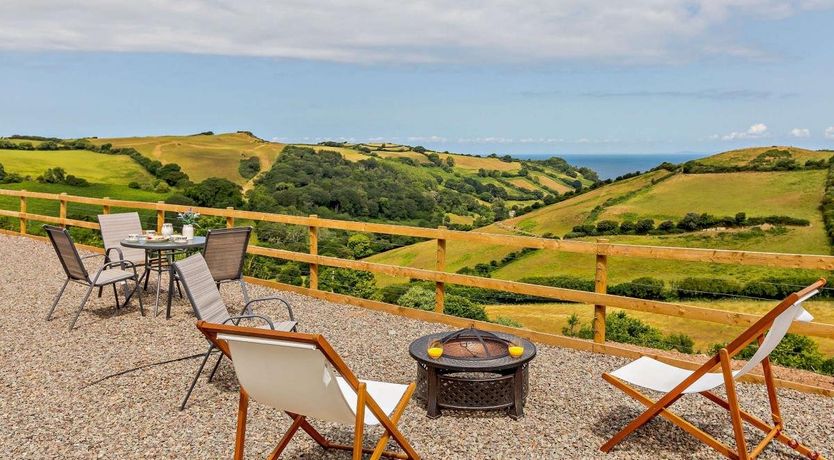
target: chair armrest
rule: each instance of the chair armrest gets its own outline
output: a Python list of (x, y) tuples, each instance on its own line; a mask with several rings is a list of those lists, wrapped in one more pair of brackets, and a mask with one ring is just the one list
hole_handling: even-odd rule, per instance
[(114, 261), (108, 262), (102, 265), (97, 271), (95, 276), (92, 280), (93, 284), (96, 283), (100, 275), (105, 269), (110, 268), (114, 266), (119, 266), (123, 269), (128, 268), (132, 268), (135, 276), (137, 274), (136, 267), (133, 262), (124, 260)]
[(294, 315), (290, 304), (281, 298), (277, 296), (266, 297), (251, 300), (246, 303), (241, 313), (242, 314), (249, 310), (250, 305), (260, 302), (275, 300), (280, 302), (284, 304), (288, 310), (289, 320), (295, 321)]
[(231, 317), (224, 321), (222, 324), (227, 324), (230, 320), (235, 325), (239, 324), (240, 320), (245, 319), (255, 319), (253, 318), (261, 319), (269, 325), (270, 329), (274, 330), (274, 325), (270, 319), (264, 316), (252, 314), (253, 315), (243, 315)]
[(124, 256), (123, 253), (120, 248), (115, 247), (111, 247), (105, 251), (105, 255), (108, 260), (113, 261), (114, 259), (110, 257), (110, 252), (112, 251), (116, 251), (118, 255), (118, 260), (124, 260)]

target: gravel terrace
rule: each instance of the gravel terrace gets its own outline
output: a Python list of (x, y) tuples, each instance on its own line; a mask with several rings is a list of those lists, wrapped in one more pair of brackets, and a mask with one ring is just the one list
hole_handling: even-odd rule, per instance
[[(201, 378), (185, 412), (177, 408), (200, 360), (196, 358), (158, 365), (151, 364), (204, 352), (206, 343), (194, 326), (194, 318), (186, 302), (177, 298), (172, 318), (140, 316), (136, 302), (114, 315), (112, 295), (92, 299), (72, 333), (65, 329), (84, 290), (79, 286), (69, 287), (51, 322), (43, 321), (51, 301), (63, 281), (62, 271), (50, 244), (26, 238), (0, 235), (0, 390), (0, 453), (6, 458), (228, 458), (232, 456), (238, 394), (233, 369), (226, 361), (212, 384)], [(412, 401), (399, 426), (426, 459), (657, 458), (718, 458), (714, 452), (659, 417), (633, 435), (606, 457), (597, 450), (599, 445), (638, 413), (642, 407), (602, 381), (600, 374), (626, 363), (625, 359), (539, 345), (539, 352), (531, 367), (531, 387), (524, 418), (516, 422), (500, 413), (451, 414), (433, 421)], [(417, 336), (445, 329), (441, 326), (288, 293), (284, 297), (293, 304), (302, 331), (323, 333), (360, 378), (406, 383), (415, 378), (415, 366), (406, 349)], [(781, 389), (782, 410), (789, 431), (826, 456), (834, 457), (834, 399)], [(289, 425), (286, 415), (251, 402), (247, 436), (247, 458), (265, 458)], [(727, 413), (702, 398), (688, 396), (673, 406), (683, 415), (732, 445), (731, 425)], [(300, 431), (285, 453), (285, 458), (350, 458), (346, 452), (326, 453)], [(764, 386), (742, 384), (739, 391), (743, 406), (767, 420)], [(350, 444), (352, 428), (312, 421), (327, 436)], [(225, 286), (222, 294), (232, 308), (239, 309), (242, 304), (238, 287)], [(774, 443), (761, 458), (800, 458)], [(105, 376), (145, 365), (152, 366), (94, 383)], [(252, 298), (274, 293), (267, 289), (251, 285)], [(281, 317), (278, 306), (258, 310), (274, 317)], [(374, 428), (365, 437), (369, 447), (380, 433)]]

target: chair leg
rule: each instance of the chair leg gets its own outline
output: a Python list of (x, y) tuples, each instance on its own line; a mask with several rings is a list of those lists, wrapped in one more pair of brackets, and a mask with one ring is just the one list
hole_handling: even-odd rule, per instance
[(148, 289), (148, 284), (150, 276), (150, 268), (147, 264), (146, 266), (142, 276), (144, 279), (144, 290), (147, 291)]
[(81, 312), (89, 297), (92, 291), (94, 286), (91, 284), (88, 288), (79, 306), (75, 316), (69, 327), (70, 332), (73, 329), (77, 321), (80, 316)]
[(214, 345), (211, 345), (207, 351), (197, 371), (181, 404), (180, 408), (181, 412), (185, 407), (188, 400), (207, 361), (210, 355), (214, 348)]
[(113, 294), (114, 292), (115, 306), (115, 307), (117, 311), (120, 307), (120, 305), (118, 297), (118, 293), (116, 285), (118, 283), (114, 283), (112, 284)]
[(220, 363), (223, 359), (224, 355), (221, 353), (216, 362), (209, 376), (208, 381), (210, 382), (212, 381), (215, 374), (219, 367)]
[(731, 367), (729, 355), (725, 347), (719, 351), (722, 371), (724, 377), (728, 403), (735, 437), (737, 451), (739, 460), (748, 460), (748, 455), (742, 420), (738, 403), (734, 378)]
[(248, 412), (248, 395), (242, 386), (240, 388), (240, 394), (237, 425), (235, 444), (234, 460), (244, 460), (244, 450), (245, 438), (246, 424)]
[(46, 317), (46, 321), (50, 321), (55, 309), (67, 286), (71, 279), (67, 278), (56, 296), (48, 313)]
[(360, 381), (357, 393), (356, 412), (353, 452), (353, 460), (362, 460), (363, 452), (364, 426), (366, 398), (366, 384)]
[(101, 298), (103, 293), (103, 286), (100, 286), (98, 290), (98, 295), (97, 293), (98, 298)]
[(267, 458), (270, 460), (277, 460), (292, 438), (297, 431), (305, 422), (305, 417), (301, 415), (295, 415), (293, 422), (278, 444)]
[[(246, 284), (242, 278), (239, 281), (239, 282), (241, 289), (244, 302), (244, 305), (247, 305), (249, 303), (250, 299), (248, 294), (248, 290)], [(247, 306), (247, 310), (245, 314), (252, 314), (251, 307), (252, 306)]]

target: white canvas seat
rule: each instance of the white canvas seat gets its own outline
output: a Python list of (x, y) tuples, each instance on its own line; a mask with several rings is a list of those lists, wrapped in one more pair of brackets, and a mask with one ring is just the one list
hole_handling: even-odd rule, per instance
[[(294, 420), (292, 425), (268, 458), (276, 460), (299, 429), (307, 433), (323, 448), (352, 450), (354, 459), (361, 459), (364, 453), (371, 453), (370, 459), (377, 459), (382, 456), (417, 460), (419, 456), (396, 426), (415, 388), (414, 382), (408, 385), (357, 379), (324, 338), (319, 335), (275, 331), (229, 325), (218, 325), (200, 321), (197, 326), (204, 336), (232, 360), (240, 385), (240, 397), (235, 454), (235, 459), (242, 459), (249, 397), (253, 398), (260, 403), (283, 411)], [(308, 422), (308, 418), (354, 426), (354, 444), (350, 446), (330, 442)], [(363, 447), (363, 434), (365, 425), (381, 425), (385, 432), (373, 449)], [(400, 446), (403, 452), (388, 452), (384, 450), (391, 438)]]
[[(687, 378), (691, 376), (695, 371), (684, 369), (658, 361), (650, 357), (644, 356), (610, 373), (612, 376), (638, 386), (660, 392), (670, 392)], [(810, 322), (814, 318), (802, 307), (801, 303), (819, 292), (814, 291), (798, 302), (794, 304), (777, 317), (767, 334), (762, 344), (752, 358), (740, 369), (733, 372), (733, 376), (736, 380), (750, 371), (775, 349), (786, 333), (793, 321)], [(716, 388), (724, 384), (724, 376), (720, 373), (707, 373), (701, 377), (681, 392), (685, 394), (698, 393)]]
[[(314, 345), (225, 334), (220, 334), (218, 339), (227, 341), (239, 382), (255, 400), (281, 410), (301, 414), (321, 420), (346, 424), (354, 424), (357, 413), (357, 394), (342, 376), (338, 376), (327, 366), (325, 357)], [(367, 392), (379, 405), (386, 416), (390, 416), (407, 390), (407, 385), (365, 380), (359, 380), (366, 384)], [(379, 421), (371, 412), (365, 412), (364, 421), (365, 425), (378, 425)]]
[(95, 286), (102, 286), (129, 279), (133, 279), (134, 275), (133, 271), (129, 271), (121, 269), (111, 268), (112, 269), (105, 270), (100, 273), (98, 277), (95, 281)]
[[(719, 350), (717, 354), (695, 370), (684, 369), (646, 357), (642, 357), (612, 372), (603, 374), (604, 379), (648, 408), (599, 448), (607, 453), (633, 432), (657, 416), (665, 418), (728, 458), (745, 460), (756, 458), (774, 439), (804, 456), (813, 459), (820, 458), (819, 454), (786, 434), (779, 409), (777, 395), (769, 356), (785, 336), (794, 321), (809, 322), (814, 319), (801, 305), (819, 292), (827, 282), (822, 279), (790, 295), (746, 330), (740, 336)], [(699, 394), (730, 412), (736, 446), (732, 448), (676, 414), (668, 408), (686, 394)], [(735, 381), (748, 373), (758, 365), (762, 366), (769, 401), (772, 425), (739, 408)], [(754, 340), (758, 341), (758, 348), (751, 358), (738, 370), (733, 371), (731, 360)], [(744, 431), (743, 422), (747, 422), (764, 433), (764, 437), (752, 450), (748, 450)], [(653, 400), (634, 389), (632, 385), (664, 393), (660, 399)], [(727, 395), (726, 400), (710, 391), (724, 385)], [(720, 367), (720, 372), (713, 371)]]

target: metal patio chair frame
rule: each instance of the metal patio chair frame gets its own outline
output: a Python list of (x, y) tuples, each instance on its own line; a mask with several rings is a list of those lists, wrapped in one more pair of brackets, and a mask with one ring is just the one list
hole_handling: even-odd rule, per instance
[[(182, 282), (187, 297), (198, 320), (202, 320), (217, 324), (227, 324), (231, 322), (236, 325), (243, 319), (256, 319), (261, 320), (266, 324), (262, 327), (274, 330), (295, 331), (297, 326), (291, 305), (280, 297), (274, 296), (255, 299), (248, 301), (239, 315), (232, 316), (222, 298), (207, 264), (201, 253), (197, 253), (179, 261), (173, 263), (178, 279)], [(251, 313), (251, 305), (267, 301), (277, 301), (283, 303), (287, 309), (289, 320), (276, 323), (266, 316)], [(211, 354), (216, 349), (211, 342), (180, 406), (180, 410), (184, 410), (188, 400)], [(212, 380), (224, 356), (220, 354), (209, 376), (208, 381)]]
[(206, 236), (206, 241), (202, 253), (219, 290), (222, 283), (239, 282), (245, 304), (249, 303), (249, 296), (245, 281), (243, 279), (243, 268), (247, 248), (251, 235), (252, 227), (241, 227), (214, 229), (209, 230)]
[[(55, 298), (45, 320), (50, 321), (55, 310), (68, 285), (72, 282), (87, 286), (86, 292), (70, 325), (69, 330), (73, 329), (94, 287), (102, 288), (108, 285), (112, 285), (116, 304), (116, 310), (120, 308), (116, 284), (123, 282), (125, 300), (122, 306), (127, 306), (133, 295), (137, 294), (141, 314), (144, 316), (144, 308), (139, 290), (140, 280), (134, 263), (124, 260), (106, 262), (100, 267), (92, 278), (84, 265), (83, 260), (95, 257), (102, 257), (104, 254), (97, 254), (81, 257), (69, 232), (64, 228), (47, 225), (42, 226), (47, 233), (67, 277)], [(131, 279), (134, 283), (134, 288), (128, 294), (127, 281)], [(127, 271), (128, 267), (133, 272)]]

